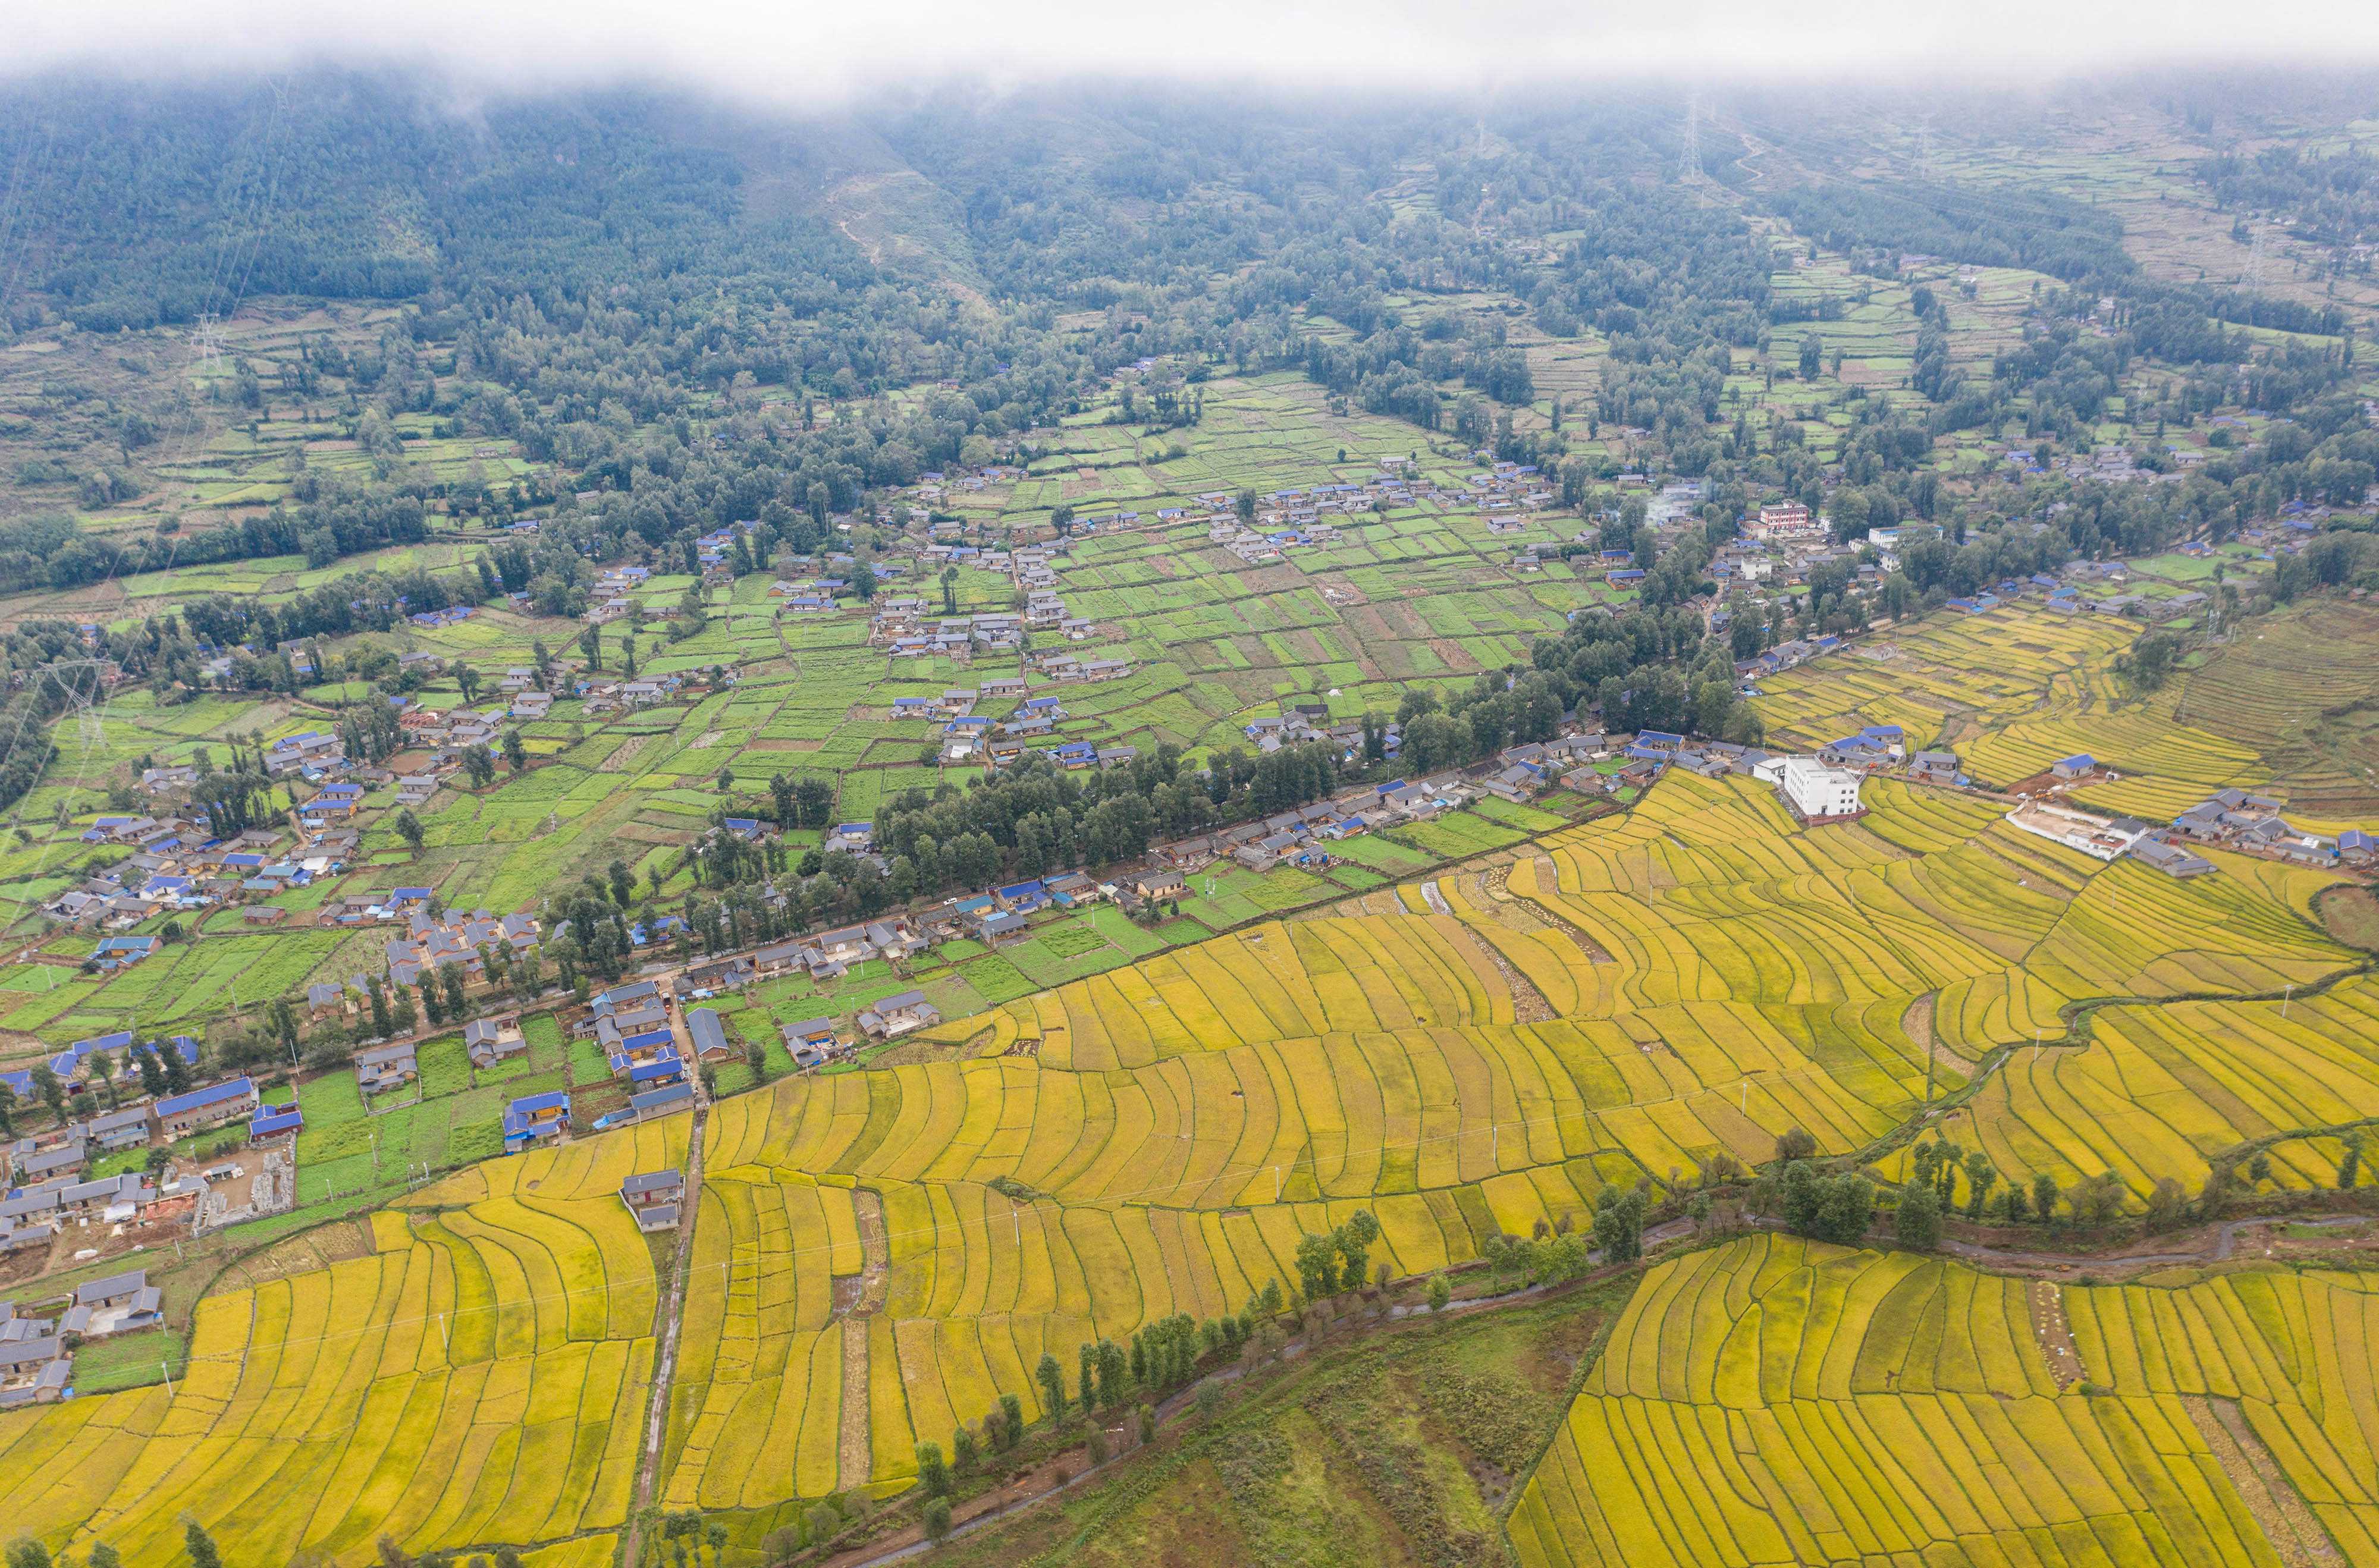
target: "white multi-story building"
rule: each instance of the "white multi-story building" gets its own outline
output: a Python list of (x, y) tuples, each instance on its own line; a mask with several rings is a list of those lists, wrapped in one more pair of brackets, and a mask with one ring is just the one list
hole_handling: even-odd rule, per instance
[(1856, 815), (1861, 809), (1859, 800), (1861, 774), (1827, 766), (1812, 756), (1783, 757), (1775, 766), (1774, 780), (1785, 800), (1801, 817), (1810, 820), (1840, 818)]

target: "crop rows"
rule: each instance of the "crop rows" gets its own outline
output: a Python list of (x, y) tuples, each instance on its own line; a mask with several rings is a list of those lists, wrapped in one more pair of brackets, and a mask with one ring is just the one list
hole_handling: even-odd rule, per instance
[(1652, 1271), (1627, 1307), (1511, 1518), (1511, 1536), (1527, 1565), (1770, 1563), (1895, 1560), (1933, 1563), (2086, 1564), (2271, 1562), (2262, 1536), (2180, 1399), (2200, 1393), (2238, 1399), (2254, 1429), (2354, 1563), (2374, 1562), (2368, 1356), (2374, 1299), (2354, 1278), (2259, 1273), (2166, 1291), (2135, 1287), (2067, 1291), (2066, 1309), (2095, 1393), (2057, 1385), (2034, 1338), (2024, 1285), (1953, 1263), (1760, 1236), (1692, 1255)]
[(177, 1553), (186, 1517), (206, 1526), (232, 1562), (281, 1561), (308, 1552), (358, 1558), (383, 1534), (414, 1550), (493, 1540), (535, 1542), (619, 1524), (626, 1514), (641, 1405), (651, 1371), (655, 1276), (649, 1250), (615, 1195), (626, 1174), (682, 1157), (682, 1123), (472, 1168), (372, 1216), (373, 1255), (204, 1299), (198, 1308), (187, 1369), (180, 1382), (0, 1416), (0, 1517), (56, 1542), (105, 1540), (130, 1562), (164, 1562)]

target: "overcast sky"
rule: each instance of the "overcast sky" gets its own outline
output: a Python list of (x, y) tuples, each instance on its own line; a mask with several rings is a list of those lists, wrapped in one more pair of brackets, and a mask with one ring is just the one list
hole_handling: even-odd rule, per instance
[(18, 0), (7, 9), (0, 71), (111, 64), (142, 73), (287, 67), (313, 63), (434, 66), (491, 90), (630, 81), (718, 88), (766, 103), (797, 108), (879, 85), (929, 86), (959, 77), (1021, 86), (1086, 76), (1353, 85), (1425, 82), (1464, 89), (1644, 73), (1752, 76), (1775, 84), (1842, 76), (2036, 78), (2149, 65), (2299, 61), (2324, 67), (2379, 61), (2379, 5), (2367, 0), (2251, 5), (2206, 0), (2009, 0), (2005, 3), (1727, 0), (1426, 5), (1411, 0), (1195, 0), (1185, 6), (1138, 6), (1107, 0), (855, 0), (740, 3), (736, 0), (419, 0), (356, 6), (323, 0)]

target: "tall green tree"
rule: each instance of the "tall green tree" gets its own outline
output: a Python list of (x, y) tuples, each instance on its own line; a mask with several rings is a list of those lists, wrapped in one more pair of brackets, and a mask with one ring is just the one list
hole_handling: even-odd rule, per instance
[(1895, 1236), (1902, 1245), (1918, 1250), (1932, 1250), (1938, 1246), (1941, 1226), (1941, 1211), (1934, 1188), (1927, 1182), (1913, 1180), (1903, 1186), (1893, 1216)]
[(1624, 1192), (1607, 1186), (1598, 1196), (1592, 1229), (1595, 1245), (1605, 1265), (1635, 1261), (1641, 1257), (1643, 1229), (1648, 1207), (1644, 1195), (1632, 1189)]
[(942, 1497), (948, 1494), (951, 1482), (950, 1471), (939, 1444), (930, 1441), (918, 1442), (914, 1451), (920, 1480), (929, 1497)]
[(1045, 1351), (1040, 1357), (1035, 1369), (1035, 1380), (1040, 1384), (1045, 1417), (1054, 1422), (1062, 1418), (1068, 1406), (1065, 1375), (1061, 1365), (1052, 1353)]
[(30, 1070), (31, 1080), (36, 1092), (61, 1128), (66, 1123), (66, 1085), (47, 1061), (37, 1061)]

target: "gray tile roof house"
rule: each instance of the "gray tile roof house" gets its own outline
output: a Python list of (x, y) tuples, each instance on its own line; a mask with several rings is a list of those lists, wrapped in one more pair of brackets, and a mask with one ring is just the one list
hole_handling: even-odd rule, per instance
[(517, 1015), (502, 1015), (493, 1018), (472, 1020), (465, 1028), (465, 1042), (467, 1054), (476, 1068), (487, 1069), (505, 1058), (527, 1051), (528, 1045)]
[(62, 1356), (41, 1368), (38, 1375), (29, 1381), (0, 1390), (0, 1408), (13, 1408), (28, 1405), (51, 1403), (61, 1399), (72, 1380), (72, 1357)]
[(687, 1023), (694, 1060), (698, 1062), (730, 1060), (740, 1055), (726, 1033), (722, 1019), (713, 1008), (695, 1008), (688, 1015)]
[(150, 1112), (146, 1106), (135, 1106), (115, 1111), (95, 1117), (89, 1125), (92, 1141), (103, 1152), (139, 1146), (150, 1140), (152, 1129)]
[(145, 1269), (129, 1271), (91, 1281), (75, 1291), (74, 1305), (93, 1308), (112, 1306), (130, 1302), (148, 1288)]
[(805, 955), (815, 945), (805, 941), (794, 940), (762, 947), (752, 956), (758, 972), (773, 974), (791, 969), (804, 967)]
[(417, 1078), (418, 1073), (416, 1047), (410, 1042), (368, 1049), (356, 1053), (353, 1059), (357, 1075), (359, 1088), (366, 1093), (384, 1092)]
[(681, 1082), (632, 1097), (629, 1106), (636, 1120), (643, 1121), (691, 1109), (695, 1102), (691, 1085)]
[(925, 998), (922, 991), (911, 990), (880, 999), (856, 1015), (854, 1021), (863, 1031), (876, 1038), (888, 1038), (939, 1022), (942, 1015)]
[(127, 1172), (92, 1181), (72, 1184), (59, 1190), (56, 1204), (62, 1212), (111, 1209), (125, 1203), (138, 1205), (154, 1201), (157, 1196), (156, 1190), (140, 1173)]
[(58, 1228), (55, 1223), (43, 1219), (13, 1220), (0, 1216), (0, 1256), (37, 1247), (49, 1245), (56, 1236)]
[(619, 1193), (641, 1230), (647, 1233), (676, 1228), (684, 1183), (681, 1173), (671, 1170), (634, 1175), (624, 1180)]
[(79, 1138), (54, 1148), (15, 1157), (16, 1166), (27, 1183), (35, 1183), (55, 1176), (78, 1172), (86, 1162), (88, 1147)]
[(2180, 846), (2149, 838), (2137, 841), (2131, 847), (2132, 855), (2175, 878), (2185, 878), (2208, 873), (2216, 869), (2209, 861)]
[(667, 1010), (658, 1007), (645, 1007), (633, 1011), (605, 1016), (592, 1020), (594, 1037), (608, 1049), (617, 1046), (622, 1040), (670, 1027)]

